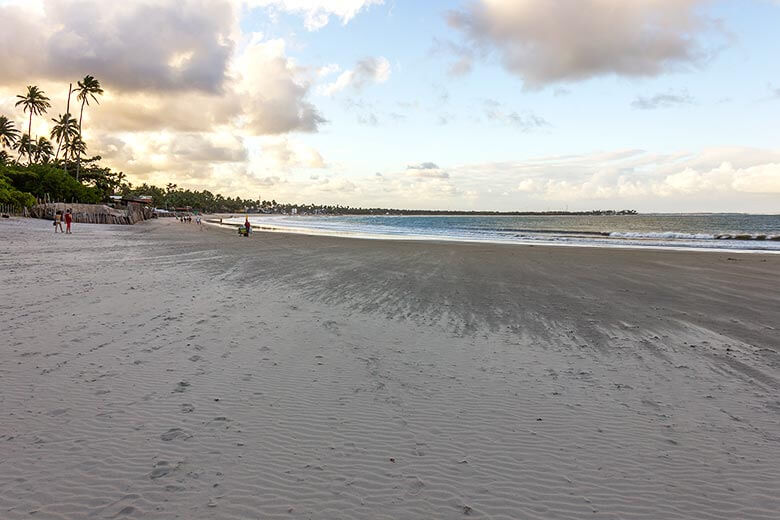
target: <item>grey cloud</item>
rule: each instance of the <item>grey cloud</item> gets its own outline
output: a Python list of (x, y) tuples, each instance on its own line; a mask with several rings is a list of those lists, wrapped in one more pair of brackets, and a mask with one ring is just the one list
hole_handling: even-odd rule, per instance
[(314, 105), (304, 100), (305, 92), (294, 87), (287, 95), (274, 99), (259, 98), (251, 102), (247, 108), (250, 115), (250, 122), (249, 127), (258, 135), (282, 134), (294, 131), (311, 132), (317, 132), (319, 126), (328, 122)]
[(475, 53), (473, 49), (467, 45), (457, 44), (451, 41), (434, 38), (434, 43), (430, 54), (437, 55), (452, 55), (456, 57), (456, 61), (450, 65), (449, 72), (451, 76), (462, 76), (468, 74), (472, 70), (475, 57)]
[[(240, 121), (243, 130), (256, 135), (273, 135), (296, 131), (315, 132), (326, 120), (308, 99), (310, 88), (304, 69), (297, 67), (286, 57), (283, 43), (279, 40), (252, 43), (238, 55), (230, 37), (237, 19), (236, 2), (232, 0), (178, 0), (107, 2), (92, 0), (45, 0), (42, 13), (27, 5), (0, 3), (0, 84), (16, 88), (28, 81), (64, 84), (82, 74), (93, 74), (103, 83), (106, 93), (99, 110), (88, 111), (97, 128), (115, 131), (147, 132), (166, 129), (188, 132), (200, 132)], [(240, 74), (234, 77), (227, 74), (231, 60), (238, 61)]]
[(50, 0), (44, 3), (45, 9), (43, 15), (13, 5), (0, 7), (0, 59), (5, 67), (2, 82), (8, 84), (37, 78), (66, 79), (78, 74), (93, 74), (107, 86), (124, 90), (166, 91), (196, 90), (215, 93), (220, 92), (226, 79), (226, 71), (234, 46), (229, 37), (233, 22), (233, 3), (226, 1), (185, 0), (168, 0), (151, 4), (127, 2), (118, 3), (87, 0), (58, 2)]
[[(136, 95), (129, 94), (102, 100), (100, 109), (89, 112), (91, 125), (112, 131), (147, 132), (167, 129), (188, 132), (197, 132), (208, 131), (218, 125), (224, 125), (242, 113), (241, 98), (233, 93), (220, 96), (198, 93), (160, 93), (154, 96)], [(193, 113), (193, 107), (198, 107), (197, 111)]]
[(115, 160), (123, 162), (133, 161), (134, 157), (132, 148), (127, 145), (121, 138), (113, 135), (100, 135), (94, 140), (94, 148), (97, 154), (106, 159)]
[(553, 83), (576, 81), (610, 74), (633, 77), (655, 76), (675, 68), (696, 65), (714, 51), (704, 47), (698, 37), (704, 33), (718, 32), (716, 23), (706, 18), (697, 8), (709, 0), (561, 0), (554, 2), (536, 2), (512, 0), (473, 0), (464, 9), (450, 12), (447, 17), (449, 24), (464, 34), (473, 49), (498, 52), (506, 69), (524, 79), (526, 88), (539, 88)]
[(417, 165), (411, 165), (407, 166), (407, 170), (430, 170), (439, 169), (438, 165), (432, 162), (424, 162)]
[(377, 117), (374, 113), (369, 113), (365, 115), (358, 115), (358, 123), (368, 126), (379, 126), (379, 121)]
[(631, 104), (634, 109), (651, 110), (661, 108), (668, 108), (681, 105), (692, 104), (694, 101), (688, 92), (683, 91), (679, 93), (670, 92), (657, 94), (649, 97), (638, 96)]
[(352, 80), (352, 84), (356, 89), (360, 89), (370, 82), (380, 82), (385, 80), (389, 74), (390, 68), (389, 62), (384, 57), (367, 57), (357, 62), (354, 71), (354, 75)]
[(242, 98), (244, 112), (248, 117), (247, 128), (259, 135), (282, 134), (294, 131), (316, 132), (321, 124), (328, 123), (316, 107), (306, 99), (311, 86), (307, 81), (299, 79), (300, 71), (290, 63), (284, 54), (270, 44), (261, 44), (248, 51), (246, 67), (250, 68), (252, 74), (248, 79), (250, 90)]
[(537, 129), (550, 126), (550, 123), (543, 118), (530, 112), (520, 113), (516, 111), (507, 109), (500, 103), (494, 100), (489, 99), (484, 102), (484, 113), (488, 120), (510, 125), (524, 132), (528, 132)]
[(177, 136), (171, 146), (170, 152), (173, 157), (182, 160), (194, 162), (245, 162), (248, 158), (248, 153), (240, 138), (236, 138), (231, 146), (227, 146), (215, 144), (204, 135), (196, 134), (185, 134)]
[(277, 176), (269, 176), (267, 177), (254, 179), (255, 184), (262, 187), (271, 187), (277, 185), (281, 183), (281, 179)]
[(419, 164), (407, 166), (407, 174), (414, 177), (444, 179), (449, 178), (449, 173), (440, 168), (436, 163), (430, 162), (424, 162)]

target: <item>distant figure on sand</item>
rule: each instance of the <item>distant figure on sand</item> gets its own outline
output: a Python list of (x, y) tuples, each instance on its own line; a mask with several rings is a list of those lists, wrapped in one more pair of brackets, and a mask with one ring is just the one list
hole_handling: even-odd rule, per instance
[(58, 230), (59, 228), (59, 231), (64, 233), (64, 231), (62, 225), (62, 211), (58, 210), (55, 214), (54, 219), (54, 224), (53, 222), (55, 234)]
[(247, 216), (245, 220), (246, 237), (250, 237), (249, 236), (251, 232), (251, 225), (248, 216)]
[(72, 215), (71, 209), (67, 209), (66, 214), (65, 212), (64, 218), (66, 226), (66, 233), (68, 234), (72, 234), (71, 231), (71, 226), (73, 218)]
[(200, 231), (204, 230), (203, 229), (202, 223), (202, 219), (200, 215), (196, 215), (195, 219), (196, 223), (198, 226)]

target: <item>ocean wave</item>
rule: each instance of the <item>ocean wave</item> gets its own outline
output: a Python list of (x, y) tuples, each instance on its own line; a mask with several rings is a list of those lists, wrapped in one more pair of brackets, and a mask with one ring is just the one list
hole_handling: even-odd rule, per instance
[(567, 230), (545, 229), (536, 229), (514, 228), (502, 227), (498, 228), (484, 227), (469, 228), (469, 229), (492, 232), (515, 233), (525, 233), (547, 235), (564, 235), (604, 237), (610, 236), (610, 232), (583, 230)]
[(739, 240), (776, 241), (780, 240), (780, 235), (750, 234), (698, 234), (674, 232), (612, 232), (607, 235), (611, 238), (636, 239), (677, 240)]

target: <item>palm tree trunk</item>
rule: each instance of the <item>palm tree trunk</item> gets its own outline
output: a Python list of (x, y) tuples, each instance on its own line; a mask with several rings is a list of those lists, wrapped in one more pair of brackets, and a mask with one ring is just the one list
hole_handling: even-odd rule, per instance
[(32, 109), (30, 112), (28, 130), (28, 160), (29, 164), (32, 164), (32, 158), (31, 149), (32, 144), (31, 137), (31, 128), (32, 114), (33, 116)]
[[(64, 151), (64, 170), (67, 175), (68, 170), (67, 157), (68, 159), (67, 144), (67, 128), (65, 137), (66, 141), (66, 147)], [(66, 114), (70, 115), (69, 110), (70, 102), (72, 91), (72, 82), (69, 85), (69, 91), (67, 101), (66, 110)]]
[[(86, 97), (84, 97), (81, 107), (80, 111), (79, 126), (79, 139), (83, 144), (82, 133), (82, 126), (83, 112), (86, 100)], [(81, 155), (80, 150), (77, 154), (77, 161), (76, 180), (79, 181), (80, 165), (80, 159)]]

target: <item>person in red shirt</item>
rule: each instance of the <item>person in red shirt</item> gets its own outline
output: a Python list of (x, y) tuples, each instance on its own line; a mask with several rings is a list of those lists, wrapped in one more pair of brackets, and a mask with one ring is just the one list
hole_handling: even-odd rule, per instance
[(73, 219), (72, 216), (71, 209), (68, 209), (65, 214), (64, 217), (65, 222), (66, 226), (66, 234), (71, 234), (71, 224)]

